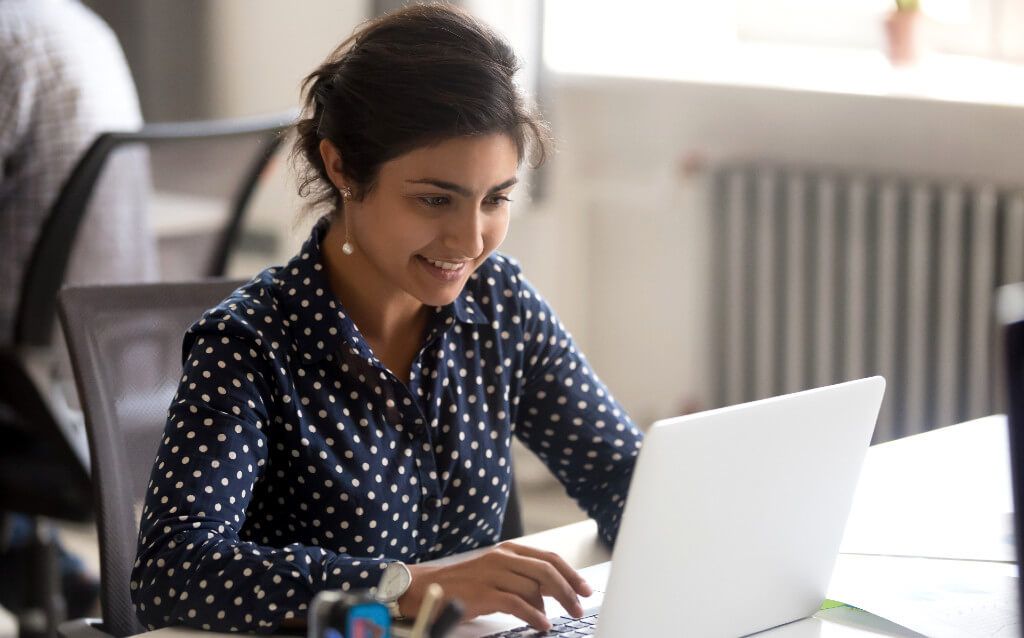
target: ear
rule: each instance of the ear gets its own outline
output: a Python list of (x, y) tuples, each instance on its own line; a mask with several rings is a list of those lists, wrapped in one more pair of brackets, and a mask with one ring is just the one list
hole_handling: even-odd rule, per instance
[(319, 145), (319, 149), (323, 163), (329, 178), (332, 183), (339, 191), (346, 186), (346, 181), (342, 173), (342, 159), (340, 153), (333, 143), (326, 139), (322, 139)]

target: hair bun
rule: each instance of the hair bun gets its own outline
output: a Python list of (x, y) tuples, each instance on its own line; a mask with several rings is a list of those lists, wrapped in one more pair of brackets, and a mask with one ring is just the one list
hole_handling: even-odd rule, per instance
[[(513, 78), (519, 65), (513, 50), (503, 38), (467, 12), (445, 4), (413, 4), (363, 24), (331, 54), (325, 62), (304, 80), (306, 118), (298, 122), (293, 158), (299, 171), (299, 195), (311, 198), (311, 209), (329, 203), (336, 211), (344, 203), (328, 177), (320, 152), (321, 141), (329, 140), (341, 154), (344, 175), (360, 197), (371, 190), (382, 164), (411, 150), (446, 138), (504, 133), (514, 141), (521, 160), (536, 143), (538, 164), (544, 160), (548, 127), (530, 107)], [(335, 90), (339, 85), (344, 70), (344, 90)]]

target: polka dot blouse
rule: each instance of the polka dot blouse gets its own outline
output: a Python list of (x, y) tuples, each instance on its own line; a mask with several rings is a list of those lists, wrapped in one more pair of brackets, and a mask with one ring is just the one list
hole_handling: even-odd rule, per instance
[(613, 543), (642, 435), (593, 372), (556, 316), (508, 257), (494, 254), (473, 274), (456, 302), (436, 309), (408, 379), (399, 379), (377, 359), (329, 287), (319, 251), (328, 221), (323, 219), (289, 265), (266, 270), (196, 322), (184, 338), (184, 367), (148, 487), (131, 587), (138, 616), (149, 628), (180, 624), (214, 630), (271, 632), (285, 619), (304, 616), (309, 601), (320, 589), (374, 589), (386, 564), (394, 559), (414, 564), (497, 542), (509, 494), (511, 437), (515, 435), (540, 457), (583, 509), (598, 522), (602, 538)]

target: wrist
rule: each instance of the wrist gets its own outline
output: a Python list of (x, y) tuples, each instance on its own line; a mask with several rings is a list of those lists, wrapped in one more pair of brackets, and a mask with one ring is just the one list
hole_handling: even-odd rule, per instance
[(411, 575), (411, 582), (404, 594), (397, 599), (397, 605), (400, 615), (404, 618), (414, 618), (418, 612), (428, 585), (434, 581), (431, 575), (440, 568), (422, 565), (407, 565)]

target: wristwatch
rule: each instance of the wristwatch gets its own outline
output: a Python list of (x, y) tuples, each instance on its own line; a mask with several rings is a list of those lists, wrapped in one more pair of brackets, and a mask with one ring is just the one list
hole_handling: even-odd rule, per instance
[(385, 567), (377, 588), (375, 597), (380, 602), (387, 605), (393, 617), (401, 620), (402, 616), (399, 610), (398, 599), (407, 591), (411, 584), (412, 576), (407, 566), (402, 561), (394, 561)]

